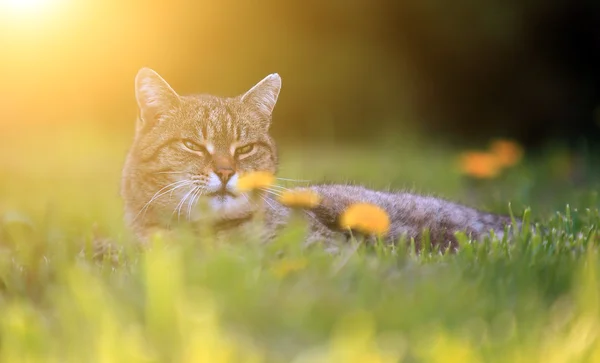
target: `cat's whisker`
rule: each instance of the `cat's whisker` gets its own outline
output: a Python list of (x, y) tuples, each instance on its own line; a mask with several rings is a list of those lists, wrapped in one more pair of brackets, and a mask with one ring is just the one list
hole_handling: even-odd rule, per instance
[(292, 189), (288, 188), (278, 185), (272, 185), (267, 188), (276, 188), (280, 190), (288, 191), (292, 191), (290, 190)]
[[(175, 208), (177, 212), (177, 217), (178, 221), (180, 220), (181, 210), (187, 199), (187, 198), (199, 187), (195, 186), (193, 188), (184, 195), (178, 204)], [(174, 215), (175, 211), (175, 209), (173, 213)]]
[(303, 212), (314, 221), (318, 223), (319, 223), (319, 222), (316, 216), (312, 213), (306, 210), (302, 209)]
[(262, 188), (258, 188), (258, 190), (265, 192), (274, 194), (279, 192), (277, 190), (273, 190), (268, 188), (264, 188), (260, 187)]
[(244, 193), (241, 194), (249, 204), (253, 204), (250, 198)]
[(292, 182), (305, 183), (309, 183), (310, 181), (311, 180), (294, 179), (288, 178), (284, 178), (276, 177), (275, 179), (279, 180)]
[(281, 186), (275, 185), (272, 185), (268, 186), (260, 187), (264, 189), (264, 190), (268, 190), (278, 192), (280, 193), (284, 191), (285, 190), (291, 190), (289, 189)]
[(204, 186), (202, 186), (200, 191), (199, 192), (196, 197), (196, 201), (195, 199), (194, 204), (197, 204), (199, 201), (201, 197), (206, 190), (206, 187)]
[[(169, 192), (169, 198), (172, 199), (173, 195), (173, 193), (177, 188), (173, 189), (172, 188)], [(194, 181), (190, 181), (192, 185), (193, 183), (194, 185)]]
[(164, 171), (160, 172), (156, 172), (155, 174), (183, 174), (188, 172), (185, 171)]
[(260, 197), (272, 210), (275, 210), (275, 207), (267, 200), (269, 199), (263, 196), (261, 194)]
[(189, 203), (188, 204), (188, 220), (191, 220), (191, 214), (193, 207), (196, 203), (200, 196), (203, 190), (203, 187), (198, 186), (195, 192), (192, 196)]
[(192, 199), (199, 188), (200, 187), (196, 186), (189, 192), (188, 192), (184, 198), (183, 202), (179, 207), (178, 216), (178, 220), (179, 220), (182, 209), (183, 210), (183, 214), (185, 218), (185, 209), (184, 211), (183, 209), (186, 203), (188, 203), (188, 208), (190, 204)]
[(270, 194), (274, 195), (278, 197), (281, 197), (281, 192), (277, 192), (279, 191), (263, 188), (259, 188), (260, 190)]
[(247, 194), (241, 194), (245, 199), (248, 203), (254, 207), (257, 207), (258, 205), (258, 204), (254, 199), (250, 198), (249, 198)]
[[(269, 188), (275, 187), (273, 185), (268, 188), (262, 188), (260, 189), (270, 194), (274, 195), (280, 198), (282, 194), (282, 190), (273, 190)], [(308, 211), (304, 209), (301, 209), (303, 213), (315, 221), (318, 221), (316, 217)], [(263, 199), (273, 209), (274, 209), (273, 205), (268, 202), (267, 199), (262, 196), (260, 197)], [(286, 191), (291, 191), (291, 189), (279, 186), (276, 186)]]
[(189, 182), (178, 185), (162, 193), (161, 196), (166, 195), (168, 192), (169, 196), (169, 200), (171, 200), (173, 196), (173, 192), (180, 188), (185, 187), (191, 184), (193, 184), (193, 181), (189, 181)]
[(196, 187), (192, 193), (187, 204), (187, 220), (191, 220), (191, 218), (192, 204), (198, 191), (198, 187)]
[[(186, 180), (181, 180), (183, 181), (178, 181), (171, 183), (157, 191), (150, 199), (140, 210), (134, 218), (134, 222), (138, 218), (141, 213), (146, 211), (153, 202), (162, 196), (177, 189), (186, 185), (192, 181)], [(163, 190), (168, 189), (165, 191)]]

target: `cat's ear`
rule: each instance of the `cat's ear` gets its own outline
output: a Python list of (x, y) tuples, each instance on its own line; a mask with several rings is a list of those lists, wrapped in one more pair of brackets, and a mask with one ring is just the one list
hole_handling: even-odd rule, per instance
[(281, 77), (276, 73), (269, 75), (254, 86), (242, 96), (241, 100), (247, 104), (254, 107), (265, 116), (270, 116), (276, 104), (281, 87)]
[(158, 122), (165, 113), (179, 104), (180, 100), (177, 94), (164, 79), (153, 70), (149, 68), (143, 68), (139, 70), (135, 79), (135, 93), (140, 112), (140, 124), (137, 126), (140, 127)]

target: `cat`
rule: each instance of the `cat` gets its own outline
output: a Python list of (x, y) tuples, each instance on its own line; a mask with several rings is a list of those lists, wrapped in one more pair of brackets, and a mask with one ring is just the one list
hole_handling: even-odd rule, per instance
[[(252, 223), (261, 214), (263, 226), (261, 238), (268, 241), (277, 235), (278, 230), (287, 224), (291, 214), (289, 209), (281, 204), (269, 192), (262, 193), (258, 198), (237, 191), (235, 187), (240, 174), (255, 171), (277, 174), (278, 156), (275, 142), (269, 133), (272, 116), (281, 88), (281, 77), (277, 74), (270, 74), (246, 92), (235, 97), (219, 97), (207, 94), (179, 96), (159, 74), (148, 68), (141, 68), (135, 79), (135, 93), (139, 111), (134, 140), (125, 160), (121, 187), (127, 222), (143, 244), (154, 232), (172, 229), (177, 221), (183, 220), (188, 223), (208, 226), (222, 232), (239, 230)], [(384, 239), (392, 243), (402, 238), (413, 239), (419, 247), (423, 229), (428, 229), (431, 243), (444, 248), (458, 248), (455, 232), (462, 231), (477, 239), (493, 230), (500, 236), (511, 220), (508, 216), (492, 214), (438, 198), (403, 192), (386, 192), (371, 190), (357, 185), (321, 184), (307, 187), (321, 197), (321, 202), (314, 208), (304, 212), (309, 227), (306, 239), (307, 244), (321, 243), (331, 246), (348, 240), (354, 235), (340, 227), (339, 217), (348, 206), (358, 202), (372, 203), (386, 211), (390, 218), (390, 228)]]

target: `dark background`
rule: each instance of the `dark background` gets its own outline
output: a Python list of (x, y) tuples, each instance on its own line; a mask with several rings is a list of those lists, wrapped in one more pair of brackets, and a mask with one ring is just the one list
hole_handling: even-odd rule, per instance
[(600, 12), (597, 0), (454, 0), (346, 0), (260, 1), (78, 2), (47, 0), (44, 10), (29, 14), (4, 8), (0, 17), (0, 126), (5, 127), (28, 127), (42, 124), (65, 128), (71, 123), (95, 123), (122, 132), (132, 132), (136, 112), (133, 88), (134, 75), (141, 66), (149, 66), (159, 72), (180, 93), (239, 94), (270, 73), (279, 72), (284, 81), (272, 131), (280, 140), (374, 141), (384, 136), (401, 141), (411, 129), (451, 143), (484, 144), (491, 137), (511, 137), (533, 148), (555, 140), (576, 147), (582, 143), (598, 144), (600, 131), (597, 109), (600, 102)]

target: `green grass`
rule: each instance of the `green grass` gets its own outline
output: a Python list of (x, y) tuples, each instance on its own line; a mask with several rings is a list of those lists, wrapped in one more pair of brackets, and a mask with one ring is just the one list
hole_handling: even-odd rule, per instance
[[(600, 362), (600, 306), (599, 273), (597, 176), (589, 175), (587, 183), (576, 185), (564, 172), (563, 153), (556, 147), (512, 169), (496, 180), (475, 183), (464, 179), (456, 170), (455, 158), (459, 150), (423, 143), (330, 148), (315, 146), (302, 150), (281, 146), (281, 176), (300, 179), (359, 182), (375, 188), (408, 189), (439, 195), (497, 212), (508, 212), (509, 201), (515, 214), (526, 214), (540, 231), (519, 233), (510, 243), (493, 238), (479, 244), (463, 240), (459, 253), (445, 256), (427, 251), (417, 256), (408, 249), (379, 246), (349, 245), (340, 255), (332, 256), (318, 249), (301, 249), (302, 225), (289, 226), (272, 245), (260, 245), (251, 238), (218, 243), (209, 237), (197, 242), (187, 237), (177, 241), (155, 240), (151, 250), (140, 253), (133, 248), (133, 239), (122, 223), (122, 204), (118, 195), (120, 170), (130, 137), (97, 130), (54, 130), (22, 137), (9, 137), (0, 147), (0, 362), (415, 362)], [(118, 262), (93, 260), (89, 246), (97, 238), (109, 238), (125, 246)]]

